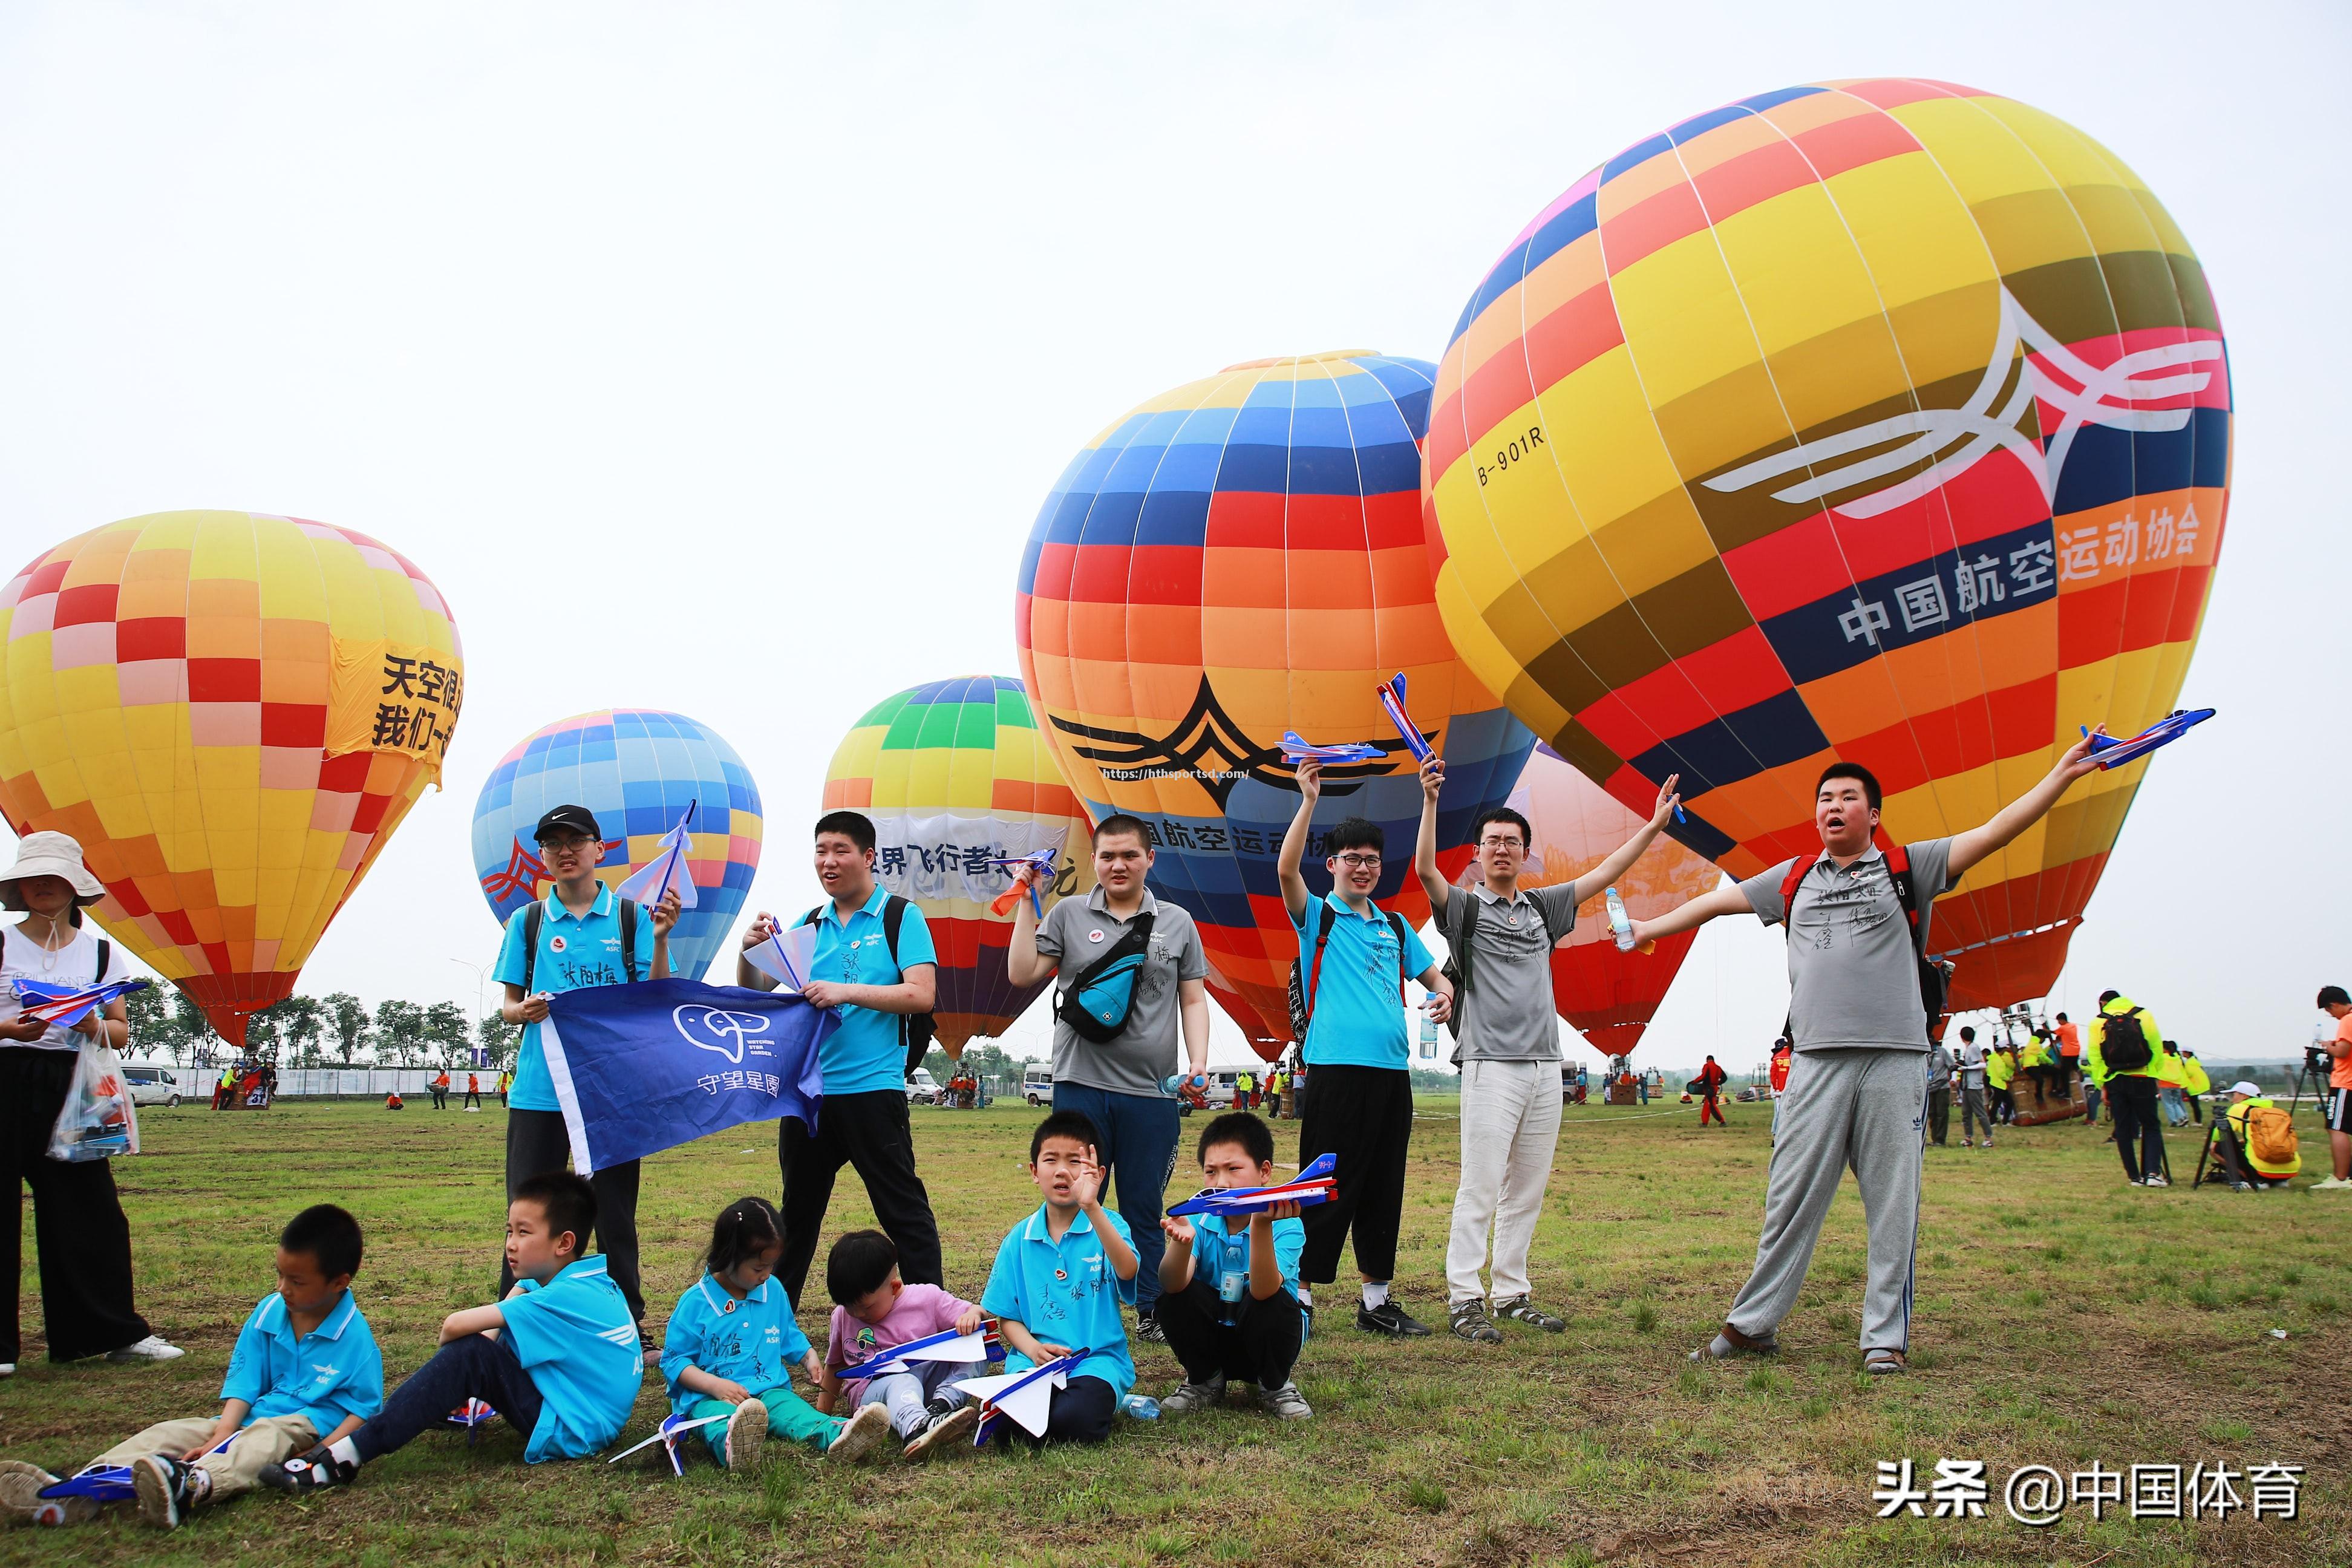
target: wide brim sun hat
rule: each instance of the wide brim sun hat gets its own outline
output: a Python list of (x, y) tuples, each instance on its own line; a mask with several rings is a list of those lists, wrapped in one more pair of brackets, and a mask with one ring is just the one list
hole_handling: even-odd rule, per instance
[(41, 831), (24, 836), (18, 842), (16, 862), (0, 874), (0, 905), (21, 913), (25, 908), (16, 885), (26, 879), (42, 876), (58, 877), (73, 887), (77, 904), (87, 906), (102, 900), (106, 895), (104, 885), (87, 869), (79, 841), (59, 831)]

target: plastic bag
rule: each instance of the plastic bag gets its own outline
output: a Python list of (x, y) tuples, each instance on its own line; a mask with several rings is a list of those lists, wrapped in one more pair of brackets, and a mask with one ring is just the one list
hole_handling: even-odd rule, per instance
[(111, 1047), (93, 1045), (79, 1048), (73, 1075), (47, 1152), (49, 1158), (68, 1163), (82, 1163), (140, 1152), (134, 1106), (119, 1056)]

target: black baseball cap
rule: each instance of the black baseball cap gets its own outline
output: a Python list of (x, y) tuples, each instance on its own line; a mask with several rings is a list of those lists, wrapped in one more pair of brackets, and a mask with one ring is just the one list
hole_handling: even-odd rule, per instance
[(594, 816), (585, 806), (567, 804), (551, 808), (539, 819), (534, 833), (534, 842), (542, 842), (559, 831), (572, 831), (602, 844), (603, 837)]

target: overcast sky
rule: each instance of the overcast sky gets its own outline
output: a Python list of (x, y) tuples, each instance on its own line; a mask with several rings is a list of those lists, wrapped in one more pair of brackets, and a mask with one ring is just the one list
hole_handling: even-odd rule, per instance
[[(2101, 139), (2150, 183), (2199, 250), (2224, 314), (2240, 417), (2229, 534), (2184, 700), (2221, 717), (2151, 766), (2058, 992), (2080, 1015), (2112, 984), (2208, 1056), (2284, 1056), (2309, 1037), (2315, 988), (2347, 977), (2344, 591), (2351, 544), (2319, 458), (2344, 447), (2347, 12), (2339, 5), (2133, 5), (1200, 6), (346, 5), (14, 4), (0, 12), (0, 571), (91, 526), (152, 510), (217, 506), (307, 516), (374, 533), (420, 563), (456, 608), (469, 678), (445, 793), (426, 795), (309, 963), (301, 989), (470, 1000), (499, 932), (474, 883), (466, 833), (480, 780), (509, 745), (550, 719), (604, 705), (671, 707), (714, 725), (745, 756), (767, 800), (770, 838), (753, 904), (814, 902), (804, 835), (835, 742), (879, 697), (927, 679), (1017, 668), (1010, 628), (1017, 552), (1046, 489), (1080, 444), (1134, 403), (1237, 360), (1351, 346), (1435, 359), (1469, 291), (1527, 221), (1591, 165), (1665, 124), (1734, 98), (1811, 79), (1916, 73), (2025, 100)], [(1750, 1062), (1786, 1006), (1778, 934), (1726, 921), (1705, 932), (1652, 1033), (1654, 1060)], [(1043, 1054), (1034, 1012), (1011, 1044)]]

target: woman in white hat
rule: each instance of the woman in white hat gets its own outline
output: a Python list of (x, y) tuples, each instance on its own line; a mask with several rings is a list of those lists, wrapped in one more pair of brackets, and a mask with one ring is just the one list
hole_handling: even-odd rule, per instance
[[(119, 999), (69, 1028), (20, 1015), (12, 990), (0, 1000), (0, 1168), (7, 1184), (0, 1215), (0, 1281), (5, 1281), (5, 1308), (0, 1311), (0, 1376), (13, 1375), (21, 1350), (17, 1282), (21, 1266), (21, 1190), (31, 1186), (47, 1353), (54, 1363), (103, 1355), (114, 1361), (163, 1361), (184, 1353), (153, 1333), (133, 1306), (130, 1233), (107, 1160), (68, 1163), (47, 1158), (47, 1148), (72, 1079), (78, 1051), (88, 1042), (123, 1047), (129, 1035), (125, 1008)], [(103, 885), (85, 868), (79, 842), (61, 832), (37, 832), (21, 838), (16, 863), (0, 873), (0, 905), (26, 917), (14, 927), (0, 927), (0, 979), (88, 984), (129, 977), (124, 954), (84, 922), (79, 910), (104, 898)]]

